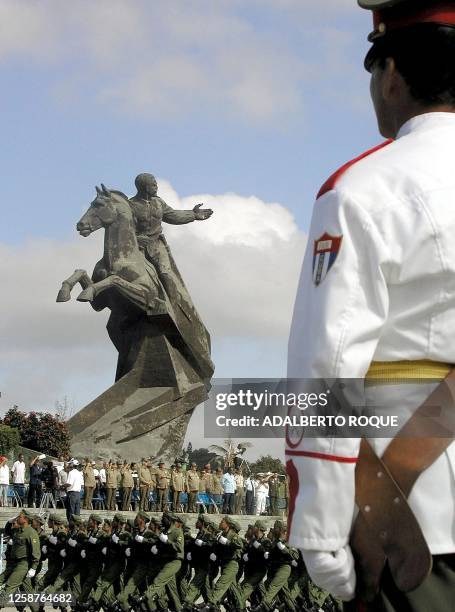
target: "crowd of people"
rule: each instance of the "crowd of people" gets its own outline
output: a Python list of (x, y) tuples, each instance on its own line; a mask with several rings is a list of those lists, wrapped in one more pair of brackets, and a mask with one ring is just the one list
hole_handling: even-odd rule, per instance
[(8, 505), (7, 492), (12, 485), (13, 501), (18, 505), (37, 508), (43, 505), (43, 497), (46, 493), (45, 507), (67, 507), (67, 515), (80, 514), (80, 509), (167, 511), (198, 513), (202, 509), (208, 513), (219, 512), (226, 514), (271, 515), (276, 516), (286, 511), (288, 503), (288, 482), (286, 476), (276, 473), (244, 474), (242, 468), (213, 468), (208, 464), (199, 469), (195, 462), (188, 465), (177, 462), (168, 468), (162, 460), (154, 464), (152, 459), (145, 458), (138, 462), (117, 461), (97, 462), (87, 458), (82, 461), (75, 459), (52, 461), (41, 455), (34, 457), (28, 464), (28, 483), (26, 479), (27, 466), (21, 453), (10, 469), (6, 457), (0, 457), (0, 506)]
[[(313, 585), (309, 578), (300, 552), (288, 544), (286, 522), (277, 519), (269, 530), (262, 519), (255, 520), (240, 537), (240, 524), (229, 514), (217, 519), (207, 514), (198, 515), (192, 530), (180, 514), (164, 512), (159, 520), (140, 509), (133, 520), (117, 512), (112, 519), (105, 519), (93, 512), (85, 522), (79, 515), (71, 515), (68, 521), (57, 514), (50, 514), (47, 519), (23, 509), (8, 522), (4, 533), (7, 539), (6, 569), (0, 576), (4, 602), (14, 593), (22, 594), (23, 609), (27, 604), (33, 612), (44, 610), (44, 602), (53, 602), (55, 608), (95, 612), (102, 609), (106, 612), (150, 611), (191, 612), (195, 610), (218, 612), (222, 607), (228, 612), (266, 612), (277, 609), (287, 612), (340, 610), (339, 603)], [(39, 601), (27, 598), (35, 593), (41, 593)], [(62, 599), (63, 592), (72, 598)]]

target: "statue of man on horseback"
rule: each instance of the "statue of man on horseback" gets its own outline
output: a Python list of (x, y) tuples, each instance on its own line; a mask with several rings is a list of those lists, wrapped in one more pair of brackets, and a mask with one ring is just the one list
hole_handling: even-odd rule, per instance
[[(97, 262), (91, 277), (83, 270), (77, 270), (63, 282), (57, 298), (58, 303), (68, 301), (74, 286), (79, 282), (83, 290), (78, 297), (78, 301), (89, 302), (97, 312), (107, 307), (111, 312), (107, 326), (108, 333), (119, 353), (115, 385), (75, 416), (70, 423), (78, 433), (87, 434), (87, 428), (96, 421), (97, 404), (104, 415), (111, 411), (114, 416), (125, 404), (125, 381), (129, 382), (129, 394), (137, 399), (137, 387), (153, 390), (153, 402), (144, 395), (138, 408), (135, 404), (134, 418), (113, 420), (123, 424), (116, 443), (127, 441), (164, 426), (171, 421), (180, 417), (187, 421), (193, 408), (206, 398), (214, 368), (210, 353), (210, 337), (194, 305), (182, 279), (162, 231), (162, 222), (178, 225), (209, 219), (213, 211), (198, 204), (191, 210), (176, 210), (167, 205), (157, 194), (157, 183), (154, 175), (143, 173), (136, 177), (137, 194), (130, 199), (122, 192), (108, 189), (103, 185), (96, 189), (96, 197), (77, 224), (77, 230), (84, 238), (102, 227), (105, 231), (103, 257)], [(121, 407), (115, 388), (122, 380)], [(174, 435), (173, 443), (181, 444), (182, 440)], [(137, 418), (141, 413), (148, 414), (138, 423)], [(168, 442), (169, 452), (173, 452), (173, 445)], [(160, 455), (160, 447), (154, 454)]]

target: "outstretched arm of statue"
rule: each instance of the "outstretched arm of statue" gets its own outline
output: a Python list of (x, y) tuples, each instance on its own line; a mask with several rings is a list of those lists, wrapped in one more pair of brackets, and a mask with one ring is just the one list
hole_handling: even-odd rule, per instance
[(162, 200), (163, 216), (163, 221), (170, 224), (186, 224), (198, 220), (207, 220), (214, 212), (210, 209), (202, 209), (202, 204), (198, 204), (191, 210), (180, 210), (174, 209), (169, 206)]

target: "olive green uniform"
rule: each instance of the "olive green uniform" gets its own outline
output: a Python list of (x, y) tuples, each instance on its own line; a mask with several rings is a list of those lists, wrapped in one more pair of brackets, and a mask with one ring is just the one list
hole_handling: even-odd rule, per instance
[(96, 528), (88, 532), (84, 546), (85, 556), (81, 550), (80, 569), (80, 579), (81, 587), (80, 602), (86, 602), (90, 594), (102, 572), (103, 566), (104, 556), (101, 551), (107, 543), (110, 538), (101, 530)]
[(186, 485), (188, 493), (188, 512), (197, 512), (196, 503), (197, 497), (199, 490), (199, 482), (200, 478), (198, 472), (195, 470), (190, 469), (186, 474)]
[(264, 536), (259, 539), (253, 538), (246, 548), (243, 559), (245, 563), (244, 568), (244, 579), (240, 587), (241, 595), (244, 607), (255, 590), (260, 587), (267, 572), (267, 562), (263, 555), (272, 548), (272, 542)]
[(104, 558), (104, 568), (102, 573), (98, 578), (95, 591), (92, 595), (92, 599), (98, 603), (101, 599), (104, 604), (109, 604), (113, 602), (114, 598), (121, 591), (121, 577), (125, 569), (126, 563), (125, 550), (126, 544), (130, 542), (129, 534), (125, 534), (118, 529), (109, 536), (104, 539), (101, 551)]
[(208, 596), (208, 591), (210, 587), (208, 574), (209, 564), (209, 557), (212, 552), (215, 539), (207, 530), (203, 529), (197, 533), (196, 537), (189, 545), (185, 547), (186, 555), (190, 555), (191, 566), (195, 569), (195, 573), (189, 584), (186, 595), (184, 599), (184, 604), (191, 607), (201, 594), (205, 601)]
[[(118, 602), (121, 608), (126, 612), (130, 610), (129, 596), (146, 587), (148, 581), (153, 574), (154, 569), (150, 562), (152, 556), (151, 551), (151, 547), (156, 543), (156, 534), (149, 530), (145, 529), (141, 532), (136, 530), (132, 535), (130, 546), (126, 547), (125, 551), (126, 557), (130, 559), (130, 563), (134, 563), (134, 568), (131, 575), (118, 596)], [(138, 536), (144, 540), (138, 542)]]
[[(219, 533), (214, 542), (212, 554), (216, 556), (215, 562), (219, 566), (221, 573), (216, 583), (208, 592), (208, 603), (214, 605), (218, 605), (227, 591), (229, 589), (236, 603), (236, 609), (243, 610), (243, 604), (236, 583), (236, 578), (239, 566), (239, 560), (243, 544), (241, 539), (234, 529), (229, 529), (228, 533)], [(227, 542), (223, 544), (221, 538), (226, 538)]]
[(70, 589), (76, 597), (80, 595), (80, 582), (79, 575), (81, 567), (81, 550), (84, 549), (87, 535), (84, 531), (79, 531), (79, 527), (75, 527), (67, 536), (64, 545), (66, 554), (64, 567), (53, 582), (46, 588), (46, 593), (52, 593), (59, 592)]
[(30, 526), (24, 526), (13, 530), (11, 537), (12, 541), (8, 556), (8, 561), (5, 570), (0, 576), (0, 585), (5, 585), (2, 594), (5, 597), (15, 592), (23, 584), (29, 570), (37, 570), (41, 555), (40, 548), (39, 537), (36, 531)]
[[(282, 589), (286, 587), (291, 574), (292, 561), (295, 555), (286, 542), (280, 539), (273, 543), (273, 546), (267, 556), (269, 564), (267, 571), (267, 579), (264, 585), (262, 602), (262, 606), (266, 609), (273, 610), (273, 602)], [(292, 606), (290, 612), (294, 611), (296, 607)]]
[[(167, 587), (175, 609), (178, 612), (182, 607), (178, 592), (175, 578), (181, 566), (184, 555), (184, 538), (182, 529), (172, 525), (167, 533), (163, 532), (157, 540), (156, 545), (157, 550), (156, 557), (159, 564), (160, 568), (146, 592), (147, 603), (151, 611), (156, 610), (156, 599)], [(167, 538), (165, 542), (163, 538)]]

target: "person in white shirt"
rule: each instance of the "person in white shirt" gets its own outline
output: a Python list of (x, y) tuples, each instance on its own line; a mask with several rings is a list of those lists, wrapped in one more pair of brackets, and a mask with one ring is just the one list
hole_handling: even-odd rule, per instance
[(24, 460), (24, 455), (20, 453), (17, 460), (13, 463), (11, 471), (13, 476), (13, 487), (16, 493), (19, 498), (22, 506), (25, 495), (25, 474), (26, 466)]
[(8, 499), (7, 497), (10, 479), (9, 468), (7, 464), (7, 457), (3, 456), (0, 456), (0, 506), (4, 507), (8, 505)]
[(270, 475), (258, 477), (258, 485), (256, 491), (256, 515), (260, 515), (265, 513), (266, 507), (266, 503), (269, 491), (268, 479), (272, 476)]
[(253, 515), (255, 510), (255, 505), (256, 489), (258, 485), (258, 481), (254, 479), (251, 473), (245, 481), (245, 489), (246, 493), (245, 498), (245, 510), (247, 515)]
[[(372, 10), (375, 29), (368, 39), (374, 43), (364, 61), (371, 75), (370, 90), (380, 134), (389, 140), (342, 166), (320, 189), (314, 209), (294, 312), (289, 345), (288, 379), (310, 380), (361, 379), (365, 405), (379, 415), (393, 413), (408, 420), (436, 389), (447, 389), (446, 405), (454, 411), (448, 388), (453, 382), (455, 358), (455, 61), (455, 5), (453, 0), (444, 2), (405, 0), (359, 0), (359, 5)], [(289, 544), (300, 548), (309, 575), (317, 585), (344, 600), (356, 599), (363, 610), (444, 612), (452, 608), (455, 589), (455, 434), (450, 426), (443, 436), (408, 436), (410, 446), (403, 449), (404, 438), (369, 437), (368, 441), (350, 437), (288, 435), (286, 454), (290, 485)], [(363, 521), (368, 530), (355, 564), (351, 548)], [(377, 466), (370, 478), (358, 478), (367, 464)], [(445, 403), (432, 397), (431, 403), (437, 409)], [(382, 495), (384, 483), (389, 483), (389, 497)]]
[(65, 486), (67, 494), (67, 516), (68, 521), (72, 515), (80, 515), (80, 504), (81, 492), (84, 482), (84, 478), (82, 472), (78, 469), (79, 463), (77, 460), (73, 459), (70, 463), (70, 470), (68, 473), (67, 480)]

